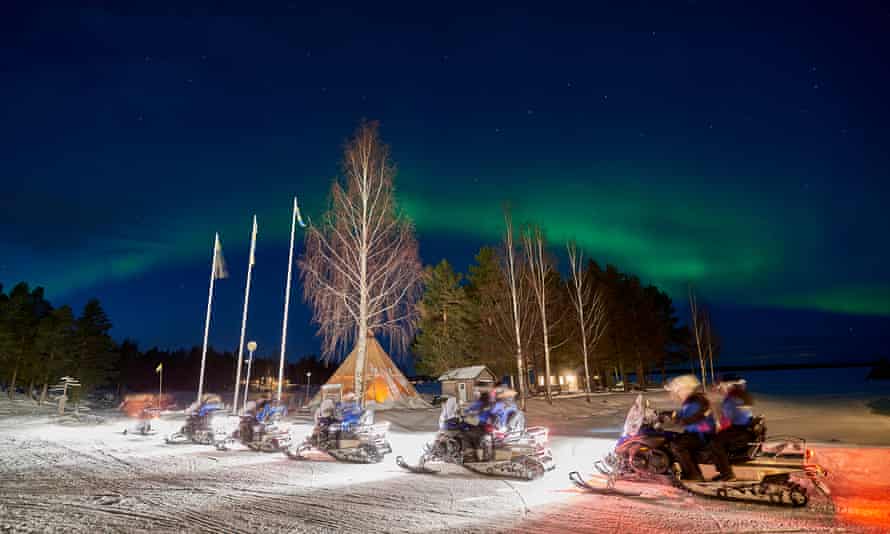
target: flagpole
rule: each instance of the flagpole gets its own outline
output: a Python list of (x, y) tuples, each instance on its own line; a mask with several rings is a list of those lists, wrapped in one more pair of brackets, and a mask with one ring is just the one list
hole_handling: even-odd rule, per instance
[(208, 341), (211, 312), (214, 284), (216, 276), (217, 259), (219, 238), (217, 232), (215, 235), (213, 250), (213, 257), (210, 278), (208, 301), (206, 313), (205, 325), (202, 352), (201, 366), (199, 380), (197, 400), (200, 402), (203, 392), (203, 387), (205, 367), (206, 356)]
[(257, 232), (257, 220), (255, 214), (253, 220), (247, 277), (243, 309), (241, 329), (238, 352), (238, 360), (236, 370), (236, 376), (234, 397), (232, 406), (233, 414), (237, 414), (238, 410), (238, 397), (240, 386), (241, 369), (243, 364), (243, 351), (246, 329), (246, 324), (248, 313), (248, 306), (251, 284), (252, 270), (255, 258), (255, 251)]
[(243, 402), (242, 413), (246, 413), (247, 404), (249, 396), (249, 385), (251, 373), (251, 369), (254, 353), (257, 347), (256, 341), (252, 341), (248, 342), (247, 346), (249, 354), (246, 377)]
[(289, 254), (287, 279), (285, 292), (284, 313), (282, 331), (282, 335), (278, 381), (277, 394), (277, 401), (280, 405), (281, 400), (284, 369), (287, 326), (289, 304), (291, 289), (294, 243), (297, 214), (298, 214), (297, 198), (294, 196), (294, 200)]

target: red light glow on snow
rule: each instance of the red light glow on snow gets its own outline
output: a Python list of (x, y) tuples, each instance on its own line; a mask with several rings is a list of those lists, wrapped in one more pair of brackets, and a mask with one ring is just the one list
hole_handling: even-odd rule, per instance
[(829, 472), (826, 482), (831, 491), (831, 499), (834, 504), (838, 518), (842, 521), (869, 527), (890, 527), (890, 477), (887, 470), (890, 465), (890, 448), (843, 448), (826, 447), (818, 449), (817, 462)]

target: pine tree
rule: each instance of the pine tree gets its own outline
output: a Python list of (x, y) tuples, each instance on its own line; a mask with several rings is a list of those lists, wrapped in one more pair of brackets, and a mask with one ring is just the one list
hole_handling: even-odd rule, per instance
[(50, 381), (59, 378), (70, 361), (74, 336), (74, 319), (72, 309), (68, 306), (62, 306), (41, 319), (38, 326), (35, 344), (37, 352), (40, 356), (38, 374), (36, 378), (42, 383), (41, 394), (38, 402), (42, 404), (46, 399), (48, 388)]
[(87, 387), (100, 385), (112, 378), (116, 355), (114, 351), (114, 343), (109, 334), (112, 324), (97, 299), (92, 299), (86, 304), (82, 313), (76, 322), (76, 328), (73, 360), (70, 372), (76, 377)]
[(44, 298), (43, 288), (38, 287), (30, 291), (28, 284), (21, 282), (14, 287), (5, 303), (2, 332), (0, 332), (0, 345), (6, 357), (9, 374), (9, 398), (14, 398), (17, 382), (20, 377), (33, 378), (32, 367), (38, 358), (35, 352), (35, 339), (40, 318), (48, 313), (51, 308), (48, 302)]
[(451, 368), (463, 366), (471, 362), (470, 343), (472, 326), (471, 307), (464, 288), (460, 284), (462, 276), (455, 272), (447, 260), (443, 260), (434, 267), (427, 267), (424, 272), (425, 284), (425, 291), (418, 308), (420, 317), (419, 332), (415, 340), (414, 351), (418, 358), (416, 365), (418, 372), (437, 376)]
[(499, 376), (516, 373), (514, 339), (510, 294), (501, 267), (499, 253), (492, 247), (482, 247), (475, 257), (476, 263), (470, 266), (466, 291), (472, 311), (472, 322), (470, 346), (475, 357), (490, 368)]

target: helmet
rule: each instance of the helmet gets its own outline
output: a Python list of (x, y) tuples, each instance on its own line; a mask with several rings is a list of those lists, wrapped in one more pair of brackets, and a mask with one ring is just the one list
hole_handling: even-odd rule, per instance
[(665, 389), (681, 399), (684, 399), (701, 387), (701, 383), (697, 377), (690, 374), (677, 376), (665, 385)]
[(742, 385), (746, 384), (746, 380), (739, 375), (734, 373), (723, 373), (719, 376), (718, 381), (720, 383), (730, 383), (735, 384)]
[(731, 373), (724, 373), (719, 376), (717, 387), (722, 390), (741, 389), (746, 389), (746, 380), (737, 374)]
[(511, 388), (505, 386), (495, 389), (495, 396), (497, 400), (503, 400), (510, 399), (514, 398), (517, 394), (517, 392)]

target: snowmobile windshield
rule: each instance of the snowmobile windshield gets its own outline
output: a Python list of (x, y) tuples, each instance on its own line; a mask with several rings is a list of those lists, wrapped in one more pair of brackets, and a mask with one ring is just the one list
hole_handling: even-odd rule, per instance
[(624, 423), (623, 432), (621, 437), (624, 438), (638, 434), (642, 425), (645, 413), (645, 403), (641, 394), (636, 397), (636, 400), (629, 410)]
[(457, 400), (453, 397), (448, 397), (443, 407), (439, 420), (439, 425), (440, 429), (446, 429), (446, 422), (456, 417), (458, 412), (458, 405)]
[(335, 413), (335, 405), (332, 399), (324, 399), (316, 412), (316, 423), (321, 418), (326, 418), (333, 417)]

